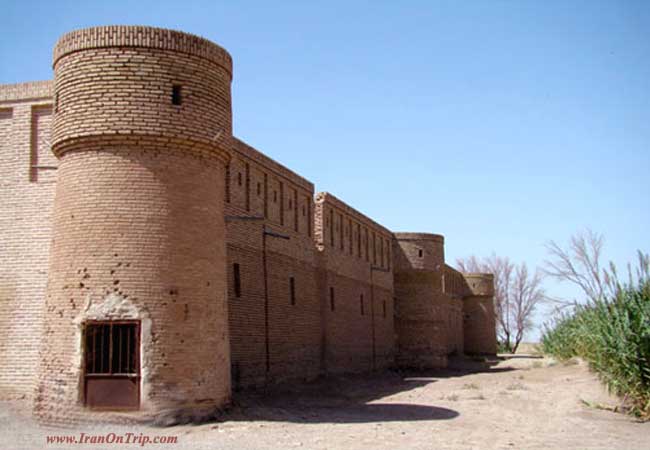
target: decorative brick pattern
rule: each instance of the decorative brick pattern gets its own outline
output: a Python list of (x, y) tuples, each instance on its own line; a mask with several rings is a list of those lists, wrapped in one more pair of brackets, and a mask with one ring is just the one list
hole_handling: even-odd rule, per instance
[[(443, 367), (450, 353), (495, 353), (492, 277), (485, 274), (461, 274), (444, 263), (444, 237), (425, 233), (393, 233), (329, 193), (315, 194), (314, 184), (232, 136), (231, 99), (232, 59), (226, 51), (205, 39), (182, 32), (137, 26), (107, 26), (74, 31), (61, 37), (54, 50), (55, 81), (0, 86), (0, 312), (0, 396), (33, 399), (34, 413), (46, 423), (61, 425), (88, 420), (160, 420), (167, 423), (186, 416), (197, 418), (229, 404), (232, 390), (291, 380), (308, 380), (324, 373), (361, 372), (393, 366)], [(82, 333), (85, 320), (139, 320), (140, 324), (140, 409), (129, 413), (90, 413), (85, 406)]]

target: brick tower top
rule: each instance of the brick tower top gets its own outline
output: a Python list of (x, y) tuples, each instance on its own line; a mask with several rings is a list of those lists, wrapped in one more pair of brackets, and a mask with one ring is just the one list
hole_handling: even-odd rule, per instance
[(495, 292), (494, 281), (494, 275), (490, 273), (464, 273), (463, 275), (471, 291), (473, 296), (485, 296), (489, 297), (493, 296)]
[(438, 234), (405, 232), (394, 233), (396, 241), (395, 258), (395, 271), (421, 270), (428, 271), (442, 271), (444, 264), (444, 237)]
[(108, 47), (132, 47), (155, 48), (179, 52), (202, 57), (211, 61), (223, 67), (232, 75), (232, 58), (226, 50), (214, 43), (206, 39), (189, 33), (173, 30), (142, 26), (101, 26), (71, 31), (61, 36), (54, 47), (53, 56), (53, 67), (55, 68), (58, 60), (67, 54), (78, 51)]
[(55, 116), (52, 139), (54, 153), (59, 156), (68, 151), (94, 144), (101, 146), (108, 136), (118, 136), (122, 140), (129, 140), (128, 144), (164, 146), (227, 158), (225, 149), (232, 135), (231, 92), (232, 58), (223, 48), (205, 39), (186, 33), (165, 29), (137, 26), (104, 26), (73, 31), (61, 37), (54, 49), (53, 65), (55, 73), (54, 100)]

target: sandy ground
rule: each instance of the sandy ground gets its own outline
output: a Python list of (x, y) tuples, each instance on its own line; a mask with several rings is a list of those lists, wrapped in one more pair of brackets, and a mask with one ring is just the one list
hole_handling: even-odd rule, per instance
[(148, 445), (144, 448), (197, 449), (384, 449), (650, 449), (650, 423), (639, 423), (624, 415), (593, 407), (598, 404), (616, 406), (617, 400), (609, 396), (583, 364), (560, 365), (550, 360), (526, 355), (517, 355), (489, 366), (466, 360), (457, 361), (451, 370), (422, 373), (401, 373), (389, 372), (368, 377), (356, 376), (323, 380), (303, 386), (282, 386), (269, 393), (240, 395), (235, 406), (218, 422), (162, 428), (140, 426), (132, 429), (109, 426), (76, 430), (41, 430), (29, 419), (17, 412), (13, 404), (0, 403), (0, 449), (81, 448), (143, 448), (137, 445), (81, 445), (47, 444), (45, 434), (76, 436), (134, 433), (149, 436), (176, 436), (179, 443), (172, 445)]

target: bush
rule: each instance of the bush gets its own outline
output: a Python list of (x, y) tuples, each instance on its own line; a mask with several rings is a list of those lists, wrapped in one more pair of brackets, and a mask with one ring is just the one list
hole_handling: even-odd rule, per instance
[(576, 308), (574, 312), (560, 316), (551, 325), (546, 327), (542, 337), (541, 347), (544, 352), (562, 360), (566, 360), (576, 356), (584, 359), (603, 381), (611, 392), (623, 397), (625, 407), (633, 414), (646, 419), (650, 419), (650, 282), (647, 278), (641, 280), (636, 286), (628, 285), (619, 289), (615, 295)]
[(511, 345), (510, 345), (506, 342), (501, 341), (497, 341), (497, 352), (500, 353), (513, 353), (513, 350)]

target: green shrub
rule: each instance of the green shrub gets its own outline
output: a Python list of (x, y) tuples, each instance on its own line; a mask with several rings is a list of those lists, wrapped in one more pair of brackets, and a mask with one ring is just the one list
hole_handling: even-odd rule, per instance
[(624, 403), (631, 413), (644, 418), (650, 418), (650, 282), (647, 278), (642, 280), (635, 286), (629, 285), (618, 289), (616, 294), (585, 306), (578, 306), (573, 313), (561, 315), (553, 323), (546, 327), (542, 337), (541, 347), (544, 352), (564, 361), (576, 356), (585, 360), (604, 382), (610, 391), (624, 398)]
[(497, 341), (497, 352), (500, 353), (513, 353), (512, 348), (508, 343), (501, 341)]

